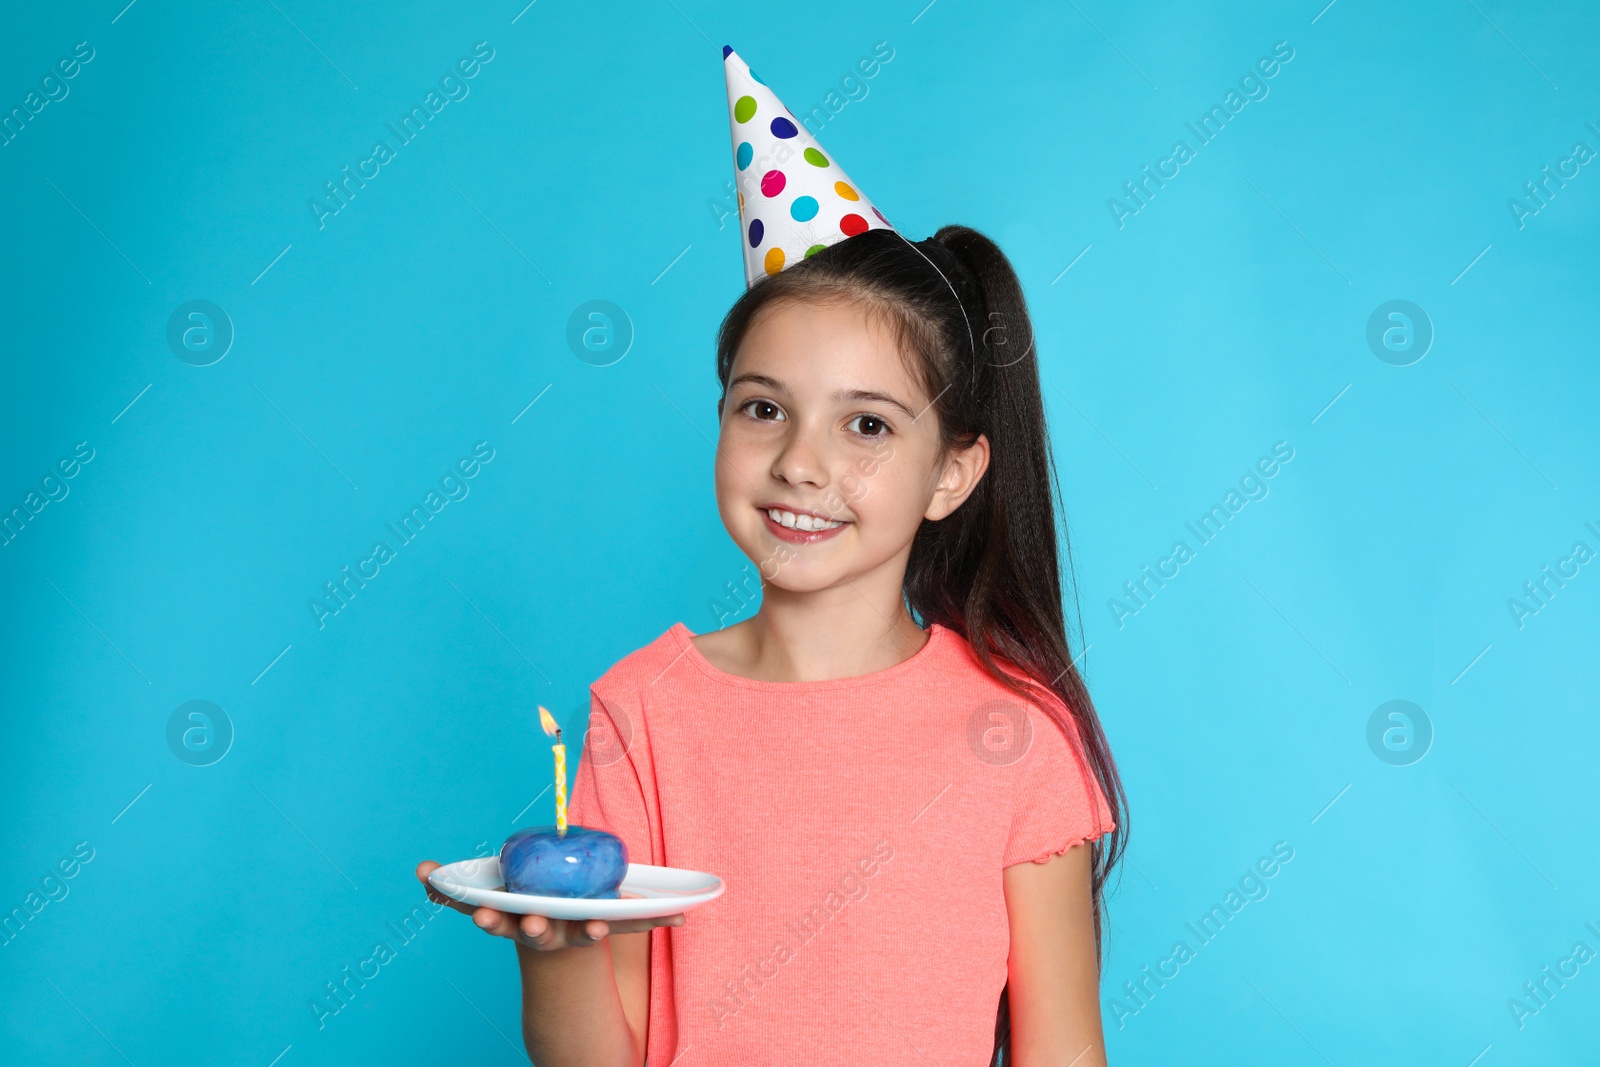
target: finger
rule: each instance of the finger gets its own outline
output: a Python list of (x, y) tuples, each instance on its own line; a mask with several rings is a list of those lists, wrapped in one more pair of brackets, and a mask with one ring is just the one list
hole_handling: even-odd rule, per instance
[(574, 947), (588, 947), (597, 944), (607, 936), (608, 930), (607, 924), (601, 920), (588, 920), (584, 921), (572, 920), (565, 923), (565, 940), (567, 945)]
[(550, 939), (552, 924), (546, 917), (534, 914), (527, 914), (522, 917), (519, 925), (522, 936), (527, 943), (543, 947)]
[(434, 888), (428, 879), (430, 874), (443, 866), (435, 861), (428, 860), (420, 863), (416, 869), (416, 876), (423, 886), (428, 899), (434, 903), (444, 905), (464, 914), (472, 914), (474, 910), (472, 905), (465, 904), (447, 896)]
[(569, 947), (573, 942), (571, 931), (568, 928), (570, 924), (541, 916), (542, 925), (535, 924), (539, 932), (532, 936), (522, 935), (522, 941), (537, 950), (548, 951)]
[(491, 935), (505, 937), (514, 937), (517, 931), (513, 918), (504, 913), (492, 908), (482, 907), (472, 910), (472, 917), (475, 924)]

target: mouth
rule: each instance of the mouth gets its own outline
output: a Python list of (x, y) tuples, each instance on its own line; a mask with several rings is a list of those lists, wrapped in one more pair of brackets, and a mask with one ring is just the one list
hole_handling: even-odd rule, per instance
[(778, 538), (793, 543), (817, 543), (835, 536), (850, 523), (844, 520), (831, 519), (813, 512), (776, 506), (758, 508), (769, 531)]

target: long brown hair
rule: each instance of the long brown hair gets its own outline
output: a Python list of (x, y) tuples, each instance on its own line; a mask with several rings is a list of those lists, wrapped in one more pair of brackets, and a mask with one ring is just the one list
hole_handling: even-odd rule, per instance
[[(982, 234), (964, 226), (945, 226), (929, 239), (914, 243), (893, 230), (873, 229), (836, 243), (747, 289), (725, 316), (718, 334), (717, 372), (725, 392), (738, 347), (759, 310), (778, 300), (852, 300), (892, 328), (933, 406), (945, 448), (964, 447), (983, 433), (991, 445), (989, 467), (973, 493), (954, 513), (939, 521), (924, 521), (915, 537), (903, 585), (908, 609), (921, 626), (937, 622), (964, 636), (990, 674), (1016, 692), (1049, 690), (1065, 705), (1069, 719), (1056, 722), (1079, 746), (1112, 811), (1117, 829), (1092, 844), (1092, 886), (1097, 959), (1100, 954), (1104, 916), (1103, 890), (1126, 845), (1126, 799), (1104, 731), (1069, 648), (1058, 543), (1065, 551), (1069, 578), (1071, 558), (1048, 437), (1032, 329), (1020, 281), (1002, 249)], [(1009, 1061), (1010, 1034), (1008, 996), (1001, 990), (992, 1065)]]

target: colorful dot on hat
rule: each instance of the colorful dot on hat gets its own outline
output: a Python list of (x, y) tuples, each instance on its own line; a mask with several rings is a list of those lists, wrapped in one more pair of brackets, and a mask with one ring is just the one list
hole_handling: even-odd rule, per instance
[(840, 181), (835, 183), (835, 190), (838, 195), (843, 198), (850, 201), (859, 201), (859, 195), (851, 186), (844, 182)]
[(882, 213), (875, 207), (873, 207), (873, 213), (887, 226), (893, 226)]
[(839, 224), (839, 228), (848, 238), (860, 234), (868, 229), (868, 222), (858, 214), (850, 213), (842, 217)]
[(744, 211), (745, 201), (742, 192), (738, 192), (738, 203), (739, 211), (742, 215)]
[(817, 215), (819, 208), (817, 200), (810, 196), (800, 196), (795, 199), (791, 205), (790, 211), (791, 215), (796, 221), (805, 222), (809, 221)]
[(766, 82), (757, 75), (753, 69), (747, 68), (749, 74), (751, 79), (762, 85), (766, 85)]
[(784, 267), (785, 257), (781, 247), (774, 246), (766, 253), (763, 266), (768, 275), (774, 275), (780, 272)]
[(817, 253), (825, 249), (827, 246), (819, 243), (811, 246), (805, 251), (804, 256), (808, 258)]
[(757, 101), (751, 96), (747, 95), (739, 98), (735, 103), (734, 116), (737, 122), (742, 123), (749, 121), (755, 115), (757, 108)]
[(761, 219), (756, 219), (751, 221), (749, 228), (749, 243), (752, 248), (759, 247), (763, 238), (764, 232), (764, 225)]
[(772, 120), (770, 127), (772, 134), (779, 139), (786, 139), (795, 137), (798, 131), (794, 123), (787, 118), (780, 116)]
[(827, 158), (821, 151), (813, 147), (807, 147), (803, 154), (806, 161), (811, 164), (818, 167), (826, 167), (830, 164)]
[(775, 197), (782, 192), (786, 184), (786, 178), (782, 171), (774, 169), (766, 173), (761, 180), (761, 190), (764, 196)]
[(753, 157), (753, 147), (751, 143), (747, 141), (741, 142), (736, 151), (736, 162), (739, 170), (743, 170), (747, 168), (751, 162)]

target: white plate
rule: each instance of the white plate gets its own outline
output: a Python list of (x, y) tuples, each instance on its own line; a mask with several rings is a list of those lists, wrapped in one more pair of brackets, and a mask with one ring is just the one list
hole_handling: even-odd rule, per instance
[(600, 899), (543, 896), (506, 892), (498, 856), (460, 861), (436, 868), (429, 876), (429, 883), (443, 894), (462, 902), (516, 914), (539, 914), (550, 918), (606, 920), (661, 917), (684, 912), (721, 896), (726, 886), (719, 877), (706, 873), (630, 862), (620, 889), (620, 898)]

